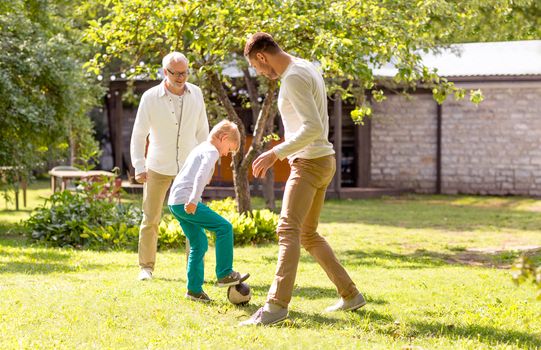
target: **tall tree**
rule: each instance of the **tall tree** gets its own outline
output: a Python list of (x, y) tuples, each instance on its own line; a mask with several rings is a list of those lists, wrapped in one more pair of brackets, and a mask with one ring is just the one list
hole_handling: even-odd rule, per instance
[[(232, 85), (231, 78), (223, 74), (224, 67), (235, 63), (241, 71), (248, 72), (242, 52), (248, 34), (261, 30), (271, 33), (287, 52), (319, 63), (328, 83), (328, 93), (355, 99), (357, 107), (351, 114), (355, 122), (360, 123), (363, 117), (370, 114), (370, 100), (380, 101), (385, 98), (382, 90), (376, 87), (376, 83), (400, 86), (404, 88), (414, 88), (420, 84), (432, 88), (434, 97), (440, 103), (450, 95), (460, 98), (465, 98), (465, 92), (422, 65), (420, 54), (424, 50), (432, 49), (446, 42), (441, 38), (450, 38), (449, 33), (457, 33), (463, 30), (465, 13), (476, 15), (483, 9), (478, 1), (455, 2), (435, 1), (412, 2), (405, 0), (280, 0), (246, 0), (240, 1), (196, 0), (192, 1), (110, 0), (107, 15), (90, 22), (87, 39), (95, 44), (96, 54), (90, 64), (97, 74), (113, 60), (124, 65), (124, 70), (136, 66), (135, 75), (146, 69), (151, 74), (158, 68), (161, 57), (171, 50), (179, 50), (187, 54), (194, 67), (194, 73), (200, 84), (211, 92), (206, 97), (209, 103), (219, 101), (219, 108), (212, 109), (243, 126), (226, 89)], [(277, 85), (271, 81), (265, 88), (266, 94), (258, 116), (251, 145), (245, 154), (243, 137), (241, 151), (233, 159), (235, 187), (238, 207), (241, 213), (250, 209), (248, 174), (252, 160), (262, 148), (266, 125), (274, 104)], [(394, 64), (399, 71), (391, 81), (381, 82), (373, 73), (374, 69), (390, 63)], [(483, 98), (479, 92), (469, 91), (472, 102), (478, 102)], [(511, 5), (511, 0), (498, 0)], [(146, 62), (143, 70), (140, 60)]]
[[(449, 44), (454, 43), (479, 42), (530, 40), (541, 40), (541, 3), (537, 0), (507, 0), (473, 1), (456, 0), (454, 1), (446, 1), (446, 6), (439, 11), (433, 13), (429, 24), (435, 28), (436, 38), (440, 42)], [(462, 30), (445, 31), (438, 29), (447, 27), (446, 20), (450, 13), (459, 14), (457, 20)], [(472, 4), (475, 4), (474, 10), (472, 10)]]
[(0, 137), (2, 144), (0, 151), (0, 165), (16, 166), (25, 172), (48, 159), (68, 156), (68, 149), (72, 144), (74, 155), (91, 154), (98, 150), (96, 141), (92, 138), (93, 128), (87, 113), (96, 103), (100, 91), (88, 78), (82, 67), (81, 47), (77, 41), (77, 35), (63, 16), (67, 9), (62, 1), (11, 0), (2, 2), (0, 9), (0, 28), (2, 32), (0, 39)]

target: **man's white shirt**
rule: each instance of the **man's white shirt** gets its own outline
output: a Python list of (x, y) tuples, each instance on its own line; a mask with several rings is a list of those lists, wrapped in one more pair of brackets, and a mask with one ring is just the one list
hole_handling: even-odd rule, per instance
[(280, 160), (287, 158), (291, 161), (297, 158), (312, 159), (334, 154), (333, 145), (328, 141), (329, 125), (329, 119), (327, 109), (327, 99), (325, 83), (321, 74), (314, 65), (306, 60), (295, 58), (281, 75), (281, 85), (278, 98), (278, 106), (284, 126), (285, 134), (285, 141), (272, 149)]
[[(182, 99), (166, 90), (165, 80), (160, 84), (146, 91), (142, 96), (134, 124), (130, 146), (132, 165), (134, 166), (136, 175), (148, 170), (154, 171), (163, 175), (175, 176), (179, 172), (191, 150), (206, 139), (209, 133), (209, 128), (203, 95), (200, 88), (190, 83), (186, 83), (186, 89)], [(146, 138), (149, 134), (149, 145), (146, 160), (145, 155)]]

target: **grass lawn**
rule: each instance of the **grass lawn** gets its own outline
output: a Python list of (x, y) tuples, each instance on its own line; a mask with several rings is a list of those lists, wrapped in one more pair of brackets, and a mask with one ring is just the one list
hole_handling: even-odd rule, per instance
[[(364, 349), (541, 349), (541, 302), (534, 299), (536, 289), (530, 284), (514, 287), (508, 268), (516, 256), (516, 247), (541, 245), (541, 200), (511, 197), (437, 196), (410, 195), (401, 197), (350, 201), (327, 201), (321, 219), (320, 232), (326, 237), (369, 302), (359, 312), (327, 314), (322, 311), (337, 298), (333, 286), (319, 267), (306, 252), (302, 253), (289, 319), (281, 324), (269, 327), (241, 328), (236, 326), (262, 305), (273, 277), (278, 249), (276, 245), (235, 248), (235, 269), (251, 272), (252, 301), (247, 307), (235, 307), (227, 302), (224, 290), (214, 286), (214, 250), (210, 247), (206, 260), (206, 291), (216, 301), (208, 306), (184, 300), (186, 282), (183, 250), (159, 252), (155, 279), (149, 282), (137, 282), (136, 252), (102, 252), (47, 248), (30, 244), (18, 235), (17, 221), (29, 215), (28, 211), (0, 211), (0, 349)], [(38, 205), (40, 196), (49, 195), (48, 183), (35, 183), (29, 193), (30, 206)]]

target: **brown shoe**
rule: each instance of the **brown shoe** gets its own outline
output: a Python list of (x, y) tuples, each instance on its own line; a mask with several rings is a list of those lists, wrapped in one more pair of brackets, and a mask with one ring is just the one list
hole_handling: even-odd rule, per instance
[(208, 303), (212, 301), (208, 295), (203, 291), (200, 293), (196, 293), (188, 290), (185, 296), (186, 298), (194, 301)]
[(244, 281), (250, 277), (249, 273), (242, 275), (238, 272), (234, 271), (233, 272), (217, 281), (218, 287), (227, 287), (237, 285)]

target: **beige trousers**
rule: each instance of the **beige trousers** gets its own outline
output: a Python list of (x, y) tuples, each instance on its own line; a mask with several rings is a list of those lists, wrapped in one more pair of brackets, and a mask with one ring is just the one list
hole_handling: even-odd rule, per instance
[(143, 194), (143, 219), (140, 227), (138, 248), (139, 264), (141, 268), (147, 268), (153, 271), (155, 266), (157, 246), (158, 236), (158, 228), (160, 223), (164, 201), (168, 190), (175, 176), (163, 175), (148, 169), (147, 176), (147, 180), (144, 185)]
[(277, 266), (273, 283), (268, 294), (267, 301), (284, 307), (288, 306), (292, 296), (300, 254), (300, 248), (301, 244), (316, 260), (336, 287), (339, 294), (343, 298), (348, 299), (356, 295), (358, 291), (354, 283), (344, 268), (337, 259), (332, 249), (324, 238), (319, 235), (317, 231), (320, 213), (324, 202), (326, 190), (334, 175), (336, 168), (335, 157), (331, 155), (314, 159), (295, 159), (291, 164), (291, 172), (286, 184), (277, 232), (279, 237), (279, 252)]

